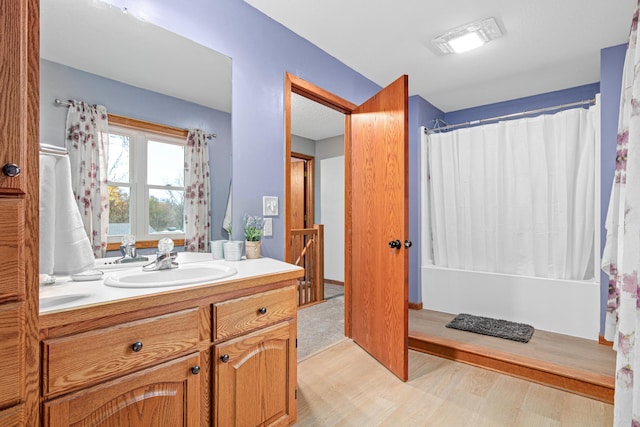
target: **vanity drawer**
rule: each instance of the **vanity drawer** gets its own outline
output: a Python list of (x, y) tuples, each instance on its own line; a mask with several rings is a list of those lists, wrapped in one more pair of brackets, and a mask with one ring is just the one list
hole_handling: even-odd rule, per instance
[(215, 341), (220, 340), (254, 330), (282, 320), (295, 317), (297, 308), (295, 286), (288, 287), (214, 304), (214, 313)]
[(199, 343), (198, 322), (198, 309), (194, 308), (151, 318), (135, 321), (97, 330), (65, 337), (43, 340), (43, 385), (45, 395), (49, 396), (68, 391), (127, 373), (139, 368), (149, 366), (196, 349)]

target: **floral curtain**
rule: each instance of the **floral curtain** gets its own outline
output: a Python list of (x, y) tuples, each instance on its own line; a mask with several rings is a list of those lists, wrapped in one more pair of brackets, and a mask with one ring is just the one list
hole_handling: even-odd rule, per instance
[(640, 65), (640, 52), (638, 52), (638, 7), (633, 16), (630, 36), (624, 64), (617, 142), (616, 167), (613, 185), (606, 222), (607, 234), (606, 242), (602, 263), (603, 270), (609, 274), (609, 289), (606, 321), (605, 338), (612, 341), (617, 352), (614, 406), (614, 426), (640, 426), (640, 382), (634, 375), (640, 371), (640, 353), (636, 351), (635, 345), (640, 329), (640, 306), (638, 272), (640, 268), (640, 80), (635, 71)]
[(93, 105), (73, 100), (68, 110), (66, 125), (66, 145), (70, 158), (73, 191), (84, 225), (85, 230), (90, 241), (95, 257), (101, 258), (106, 256), (109, 219), (109, 203), (107, 183), (108, 141), (108, 120), (106, 107), (98, 105)]
[(210, 238), (210, 185), (209, 158), (207, 136), (202, 130), (190, 130), (187, 137), (187, 144), (185, 150), (185, 206), (184, 210), (185, 220), (185, 251), (194, 252), (207, 252)]

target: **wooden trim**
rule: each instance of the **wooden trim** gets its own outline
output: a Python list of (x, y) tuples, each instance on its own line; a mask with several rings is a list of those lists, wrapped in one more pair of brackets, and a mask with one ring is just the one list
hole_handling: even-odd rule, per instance
[(330, 284), (341, 286), (344, 286), (344, 282), (343, 281), (339, 281), (325, 278), (324, 281), (325, 283)]
[(315, 218), (314, 205), (315, 201), (314, 186), (314, 158), (306, 159), (306, 169), (305, 171), (307, 175), (305, 180), (306, 186), (305, 190), (306, 192), (306, 207), (305, 216), (306, 214), (305, 225), (315, 227)]
[(293, 85), (290, 73), (285, 73), (284, 98), (284, 122), (285, 144), (284, 191), (284, 251), (284, 262), (291, 262), (291, 198), (291, 108), (291, 94)]
[(426, 335), (413, 331), (409, 331), (409, 345), (410, 349), (487, 369), (578, 394), (608, 403), (613, 403), (615, 381), (613, 377), (571, 368), (499, 351), (434, 336)]
[(408, 309), (418, 310), (422, 310), (423, 308), (423, 302), (415, 303), (409, 301), (408, 304)]
[(344, 232), (344, 290), (345, 304), (344, 308), (345, 336), (349, 338), (353, 338), (352, 327), (352, 307), (353, 303), (352, 292), (352, 252), (353, 248), (352, 241), (352, 181), (351, 175), (352, 167), (351, 120), (350, 115), (345, 115), (345, 122), (344, 153), (345, 160), (344, 181), (345, 181), (344, 196), (344, 219), (345, 223)]
[(108, 113), (108, 118), (109, 124), (136, 129), (140, 129), (164, 135), (186, 139), (188, 135), (188, 130), (171, 126), (136, 119), (110, 113)]
[(295, 93), (344, 114), (350, 114), (358, 106), (317, 86), (294, 75), (287, 72), (286, 76), (291, 92)]
[(285, 180), (284, 203), (285, 207), (284, 220), (284, 248), (285, 260), (289, 261), (291, 254), (290, 242), (291, 232), (289, 215), (290, 211), (290, 182), (291, 172), (290, 168), (291, 146), (291, 93), (296, 93), (320, 104), (345, 114), (345, 254), (345, 308), (344, 312), (345, 322), (345, 336), (351, 337), (351, 286), (350, 277), (351, 271), (350, 267), (351, 259), (351, 213), (350, 206), (351, 198), (350, 193), (351, 189), (350, 170), (350, 152), (351, 148), (350, 139), (351, 132), (350, 127), (350, 113), (356, 109), (356, 105), (286, 71), (285, 76), (284, 98), (285, 166)]
[[(158, 244), (159, 240), (150, 240), (146, 241), (136, 241), (136, 249), (156, 248)], [(107, 244), (107, 251), (118, 251), (121, 244), (118, 242), (112, 242)], [(173, 239), (175, 247), (184, 246), (185, 239)]]
[(613, 347), (613, 342), (607, 340), (601, 335), (600, 334), (598, 340), (599, 344), (608, 346)]
[[(26, 290), (25, 306), (23, 319), (24, 325), (23, 342), (24, 347), (22, 372), (23, 378), (23, 402), (21, 406), (20, 425), (39, 425), (41, 421), (40, 414), (40, 379), (39, 308), (39, 202), (40, 198), (39, 173), (39, 150), (40, 134), (39, 130), (40, 94), (40, 13), (38, 0), (23, 0), (9, 3), (8, 7), (3, 4), (3, 11), (9, 18), (19, 8), (20, 22), (14, 22), (14, 26), (19, 26), (21, 35), (20, 40), (14, 40), (15, 50), (7, 53), (11, 61), (20, 61), (21, 99), (25, 114), (24, 121), (16, 125), (24, 126), (25, 138), (19, 142), (24, 151), (26, 171), (25, 178), (26, 189), (24, 215), (23, 246), (21, 260)], [(2, 33), (17, 35), (18, 30), (6, 30)], [(6, 66), (5, 69), (10, 71), (12, 67)], [(3, 77), (8, 77), (4, 72)]]
[(314, 160), (314, 158), (315, 157), (304, 154), (292, 151), (291, 153), (291, 157), (294, 158), (298, 158), (304, 160)]

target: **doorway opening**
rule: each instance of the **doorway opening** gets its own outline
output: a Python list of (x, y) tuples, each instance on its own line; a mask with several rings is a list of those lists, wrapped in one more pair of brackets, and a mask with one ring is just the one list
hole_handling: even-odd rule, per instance
[[(324, 102), (319, 100), (317, 95), (310, 96), (310, 91), (324, 92), (293, 76), (287, 75), (285, 94), (287, 173), (285, 193), (285, 259), (295, 263), (302, 253), (307, 254), (302, 230), (320, 229), (323, 236), (323, 249), (320, 255), (322, 275), (320, 287), (299, 288), (298, 301), (300, 308), (298, 323), (298, 360), (302, 359), (344, 338), (346, 334), (345, 309), (344, 250), (345, 245), (344, 176), (345, 154), (345, 116), (351, 108), (351, 104), (325, 92)], [(306, 293), (318, 300), (306, 306), (307, 297)], [(340, 108), (334, 107), (337, 103), (341, 104)]]
[[(408, 379), (408, 317), (407, 312), (408, 290), (408, 249), (411, 245), (408, 239), (408, 96), (408, 76), (402, 76), (361, 104), (357, 106), (287, 72), (285, 76), (284, 104), (285, 114), (285, 178), (284, 253), (287, 261), (292, 258), (291, 180), (292, 94), (297, 94), (344, 114), (344, 243), (344, 333), (403, 381)], [(400, 238), (406, 241), (402, 246)]]

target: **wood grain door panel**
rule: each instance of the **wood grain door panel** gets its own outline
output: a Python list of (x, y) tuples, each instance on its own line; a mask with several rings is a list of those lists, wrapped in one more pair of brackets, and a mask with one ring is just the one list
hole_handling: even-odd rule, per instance
[(111, 427), (130, 426), (200, 426), (200, 375), (192, 373), (192, 368), (200, 365), (200, 356), (196, 354), (171, 361), (121, 378), (44, 403), (44, 427), (91, 426)]
[(350, 117), (350, 137), (351, 153), (350, 157), (351, 259), (351, 305), (352, 339), (401, 379), (406, 381), (408, 377), (408, 255), (406, 248), (393, 249), (388, 246), (391, 240), (404, 241), (408, 236), (408, 161), (407, 156), (408, 134), (408, 79), (404, 75), (353, 111)]
[(24, 200), (16, 198), (9, 198), (5, 199), (0, 199), (0, 258), (2, 261), (0, 264), (0, 301), (19, 299), (25, 298), (25, 285), (24, 270), (21, 266), (24, 262), (21, 247), (23, 241), (24, 219)]
[(304, 175), (305, 171), (305, 162), (298, 159), (292, 159), (291, 164), (291, 229), (301, 229), (305, 228), (305, 179)]
[(295, 355), (295, 340), (297, 329), (296, 322), (292, 320), (215, 346), (214, 367), (215, 372), (214, 385), (214, 414), (217, 427), (230, 426), (243, 427), (288, 425), (295, 421), (296, 413), (295, 389), (297, 362)]

